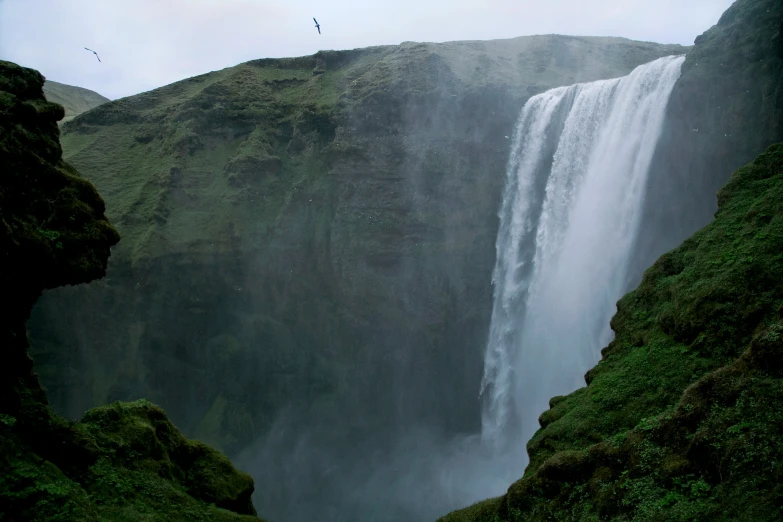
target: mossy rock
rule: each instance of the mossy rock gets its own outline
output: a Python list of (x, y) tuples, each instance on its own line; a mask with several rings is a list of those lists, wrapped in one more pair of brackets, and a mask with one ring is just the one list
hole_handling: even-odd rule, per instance
[[(62, 467), (42, 458), (31, 448), (26, 425), (29, 421), (4, 415), (0, 424), (0, 447), (2, 470), (0, 474), (0, 519), (17, 520), (148, 520), (163, 521), (196, 520), (258, 520), (251, 500), (253, 481), (249, 475), (236, 470), (225, 456), (201, 442), (188, 440), (169, 422), (161, 409), (145, 400), (130, 403), (116, 403), (89, 411), (81, 423), (64, 423), (47, 408), (42, 409), (38, 427), (55, 451), (60, 444), (73, 453), (68, 458), (60, 457), (58, 461), (75, 461), (87, 454), (94, 455), (81, 466)], [(86, 453), (82, 446), (87, 446), (93, 453)]]
[(3, 469), (0, 473), (0, 520), (57, 521), (65, 522), (73, 520), (98, 521), (98, 512), (92, 504), (88, 495), (81, 486), (70, 479), (54, 464), (41, 458), (30, 450), (12, 431), (12, 426), (0, 424), (0, 465)]
[(152, 474), (181, 484), (190, 495), (207, 503), (243, 514), (256, 514), (252, 504), (253, 480), (249, 475), (236, 470), (225, 456), (203, 443), (187, 440), (170, 422), (162, 409), (145, 400), (129, 403), (118, 402), (88, 411), (82, 420), (83, 428), (95, 438), (103, 449), (111, 453), (113, 461), (129, 469)]
[(0, 127), (0, 170), (4, 173), (0, 190), (0, 246), (5, 254), (0, 262), (6, 295), (12, 300), (26, 294), (36, 295), (40, 289), (87, 282), (104, 275), (110, 247), (118, 242), (119, 236), (104, 215), (105, 205), (94, 186), (83, 178), (68, 164), (62, 161), (57, 123), (64, 115), (62, 107), (45, 101), (42, 90), (43, 78), (38, 72), (7, 62), (0, 61)]

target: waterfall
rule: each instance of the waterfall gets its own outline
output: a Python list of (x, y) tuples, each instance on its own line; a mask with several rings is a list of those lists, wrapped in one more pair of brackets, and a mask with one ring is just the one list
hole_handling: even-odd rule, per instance
[(529, 440), (538, 428), (537, 418), (546, 408), (550, 397), (571, 392), (583, 384), (583, 374), (600, 359), (600, 349), (611, 340), (610, 319), (625, 288), (629, 254), (636, 236), (647, 173), (663, 123), (665, 108), (685, 57), (666, 57), (638, 67), (626, 77), (554, 89), (531, 98), (523, 108), (515, 130), (500, 214), (500, 226), (496, 243), (497, 259), (493, 276), (494, 303), (482, 385), (482, 440), (496, 446)]

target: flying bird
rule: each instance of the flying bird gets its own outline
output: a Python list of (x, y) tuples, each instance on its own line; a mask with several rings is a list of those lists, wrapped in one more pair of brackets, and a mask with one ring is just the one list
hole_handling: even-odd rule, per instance
[(321, 34), (320, 27), (320, 26), (315, 18), (313, 16), (314, 23), (315, 21), (315, 26), (318, 30), (318, 33)]
[(101, 61), (96, 51), (90, 49), (85, 47), (86, 50), (90, 51), (95, 55), (99, 62), (101, 62)]

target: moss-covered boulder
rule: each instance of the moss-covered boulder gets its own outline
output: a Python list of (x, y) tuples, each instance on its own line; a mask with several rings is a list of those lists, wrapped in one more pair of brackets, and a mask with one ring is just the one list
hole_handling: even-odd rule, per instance
[[(83, 422), (67, 424), (66, 434), (76, 433), (81, 445), (89, 446), (91, 458), (84, 461), (82, 467), (67, 469), (41, 457), (30, 446), (20, 420), (6, 415), (0, 416), (0, 516), (3, 520), (60, 521), (128, 521), (135, 520), (176, 521), (182, 520), (225, 521), (257, 520), (250, 498), (253, 491), (253, 481), (250, 476), (235, 469), (224, 455), (199, 442), (186, 440), (169, 421), (161, 409), (145, 401), (118, 403), (88, 411)], [(70, 441), (50, 438), (46, 442), (51, 445), (66, 444), (72, 449), (79, 446)], [(48, 409), (49, 423), (56, 425), (63, 422)]]
[(190, 495), (205, 502), (240, 513), (255, 514), (250, 498), (254, 488), (252, 477), (234, 469), (227, 457), (201, 442), (188, 440), (171, 424), (162, 409), (144, 400), (131, 403), (115, 403), (88, 411), (81, 422), (84, 430), (95, 438), (101, 448), (107, 452), (114, 463), (120, 463), (129, 470), (151, 474), (178, 483)]
[(504, 496), (443, 517), (442, 522), (542, 520), (780, 520), (783, 511), (783, 341), (783, 144), (774, 146), (736, 174), (718, 196), (719, 209), (714, 222), (657, 261), (645, 274), (641, 286), (621, 299), (611, 325), (616, 334), (599, 364), (586, 375), (587, 386), (555, 402), (542, 417), (542, 427), (527, 446), (531, 460), (523, 478), (512, 485)]
[(251, 477), (234, 469), (227, 457), (198, 442), (186, 440), (158, 408), (146, 402), (115, 404), (89, 412), (84, 423), (66, 422), (49, 407), (30, 358), (25, 323), (36, 299), (44, 289), (83, 283), (104, 276), (110, 249), (120, 237), (104, 215), (105, 205), (95, 188), (62, 159), (57, 121), (63, 117), (63, 107), (46, 101), (42, 91), (44, 79), (38, 72), (0, 60), (0, 275), (3, 287), (0, 321), (0, 520), (50, 521), (145, 520), (257, 520), (250, 498), (254, 488)]

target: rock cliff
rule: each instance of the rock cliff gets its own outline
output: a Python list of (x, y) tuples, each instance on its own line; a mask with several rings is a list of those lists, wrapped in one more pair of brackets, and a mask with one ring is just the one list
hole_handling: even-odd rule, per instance
[(698, 37), (684, 64), (682, 75), (672, 94), (667, 113), (667, 121), (651, 170), (642, 228), (636, 252), (637, 276), (662, 253), (676, 246), (711, 220), (716, 208), (714, 194), (727, 182), (734, 171), (751, 161), (767, 147), (783, 140), (783, 4), (775, 0), (738, 0), (725, 12), (716, 25)]
[(64, 116), (63, 107), (46, 101), (42, 89), (44, 78), (36, 71), (0, 61), (0, 273), (3, 279), (3, 313), (0, 317), (0, 465), (0, 516), (3, 520), (62, 521), (132, 520), (257, 520), (251, 500), (253, 482), (249, 475), (236, 471), (227, 458), (202, 443), (186, 440), (168, 420), (161, 409), (145, 401), (114, 404), (90, 410), (79, 423), (65, 421), (50, 408), (28, 352), (26, 322), (35, 301), (44, 289), (85, 283), (104, 276), (110, 249), (120, 237), (104, 215), (104, 201), (90, 183), (62, 159), (57, 122)]

